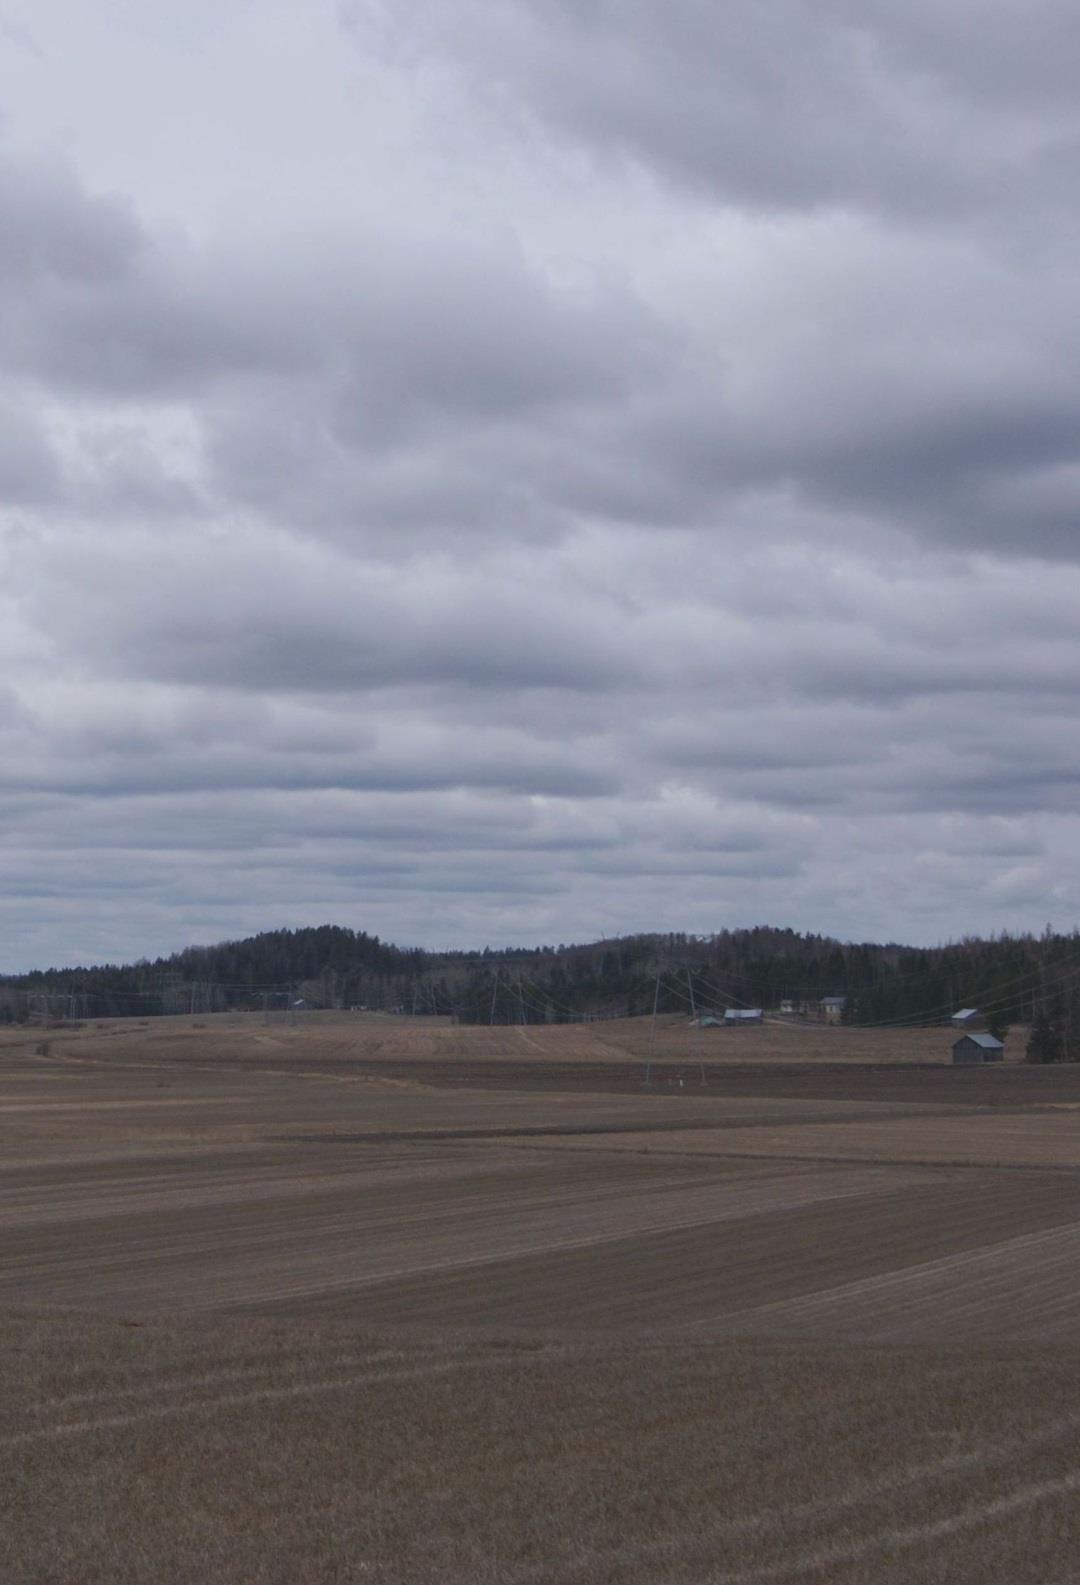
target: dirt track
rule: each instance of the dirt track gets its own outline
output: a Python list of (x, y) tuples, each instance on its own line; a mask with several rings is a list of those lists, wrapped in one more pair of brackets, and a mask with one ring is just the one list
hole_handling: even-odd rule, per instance
[(1066, 1579), (1080, 1484), (1074, 1464), (1080, 1328), (1080, 1097), (1073, 1070), (984, 1070), (765, 1059), (690, 1071), (662, 1045), (650, 1078), (599, 1055), (570, 1056), (581, 1031), (541, 1030), (550, 1059), (461, 1032), (176, 1027), (78, 1031), (52, 1040), (46, 1055), (11, 1037), (0, 1048), (0, 1307), (7, 1344), (0, 1464), (8, 1463), (12, 1581), (141, 1581), (153, 1534), (154, 1579), (289, 1580), (1022, 1580)]

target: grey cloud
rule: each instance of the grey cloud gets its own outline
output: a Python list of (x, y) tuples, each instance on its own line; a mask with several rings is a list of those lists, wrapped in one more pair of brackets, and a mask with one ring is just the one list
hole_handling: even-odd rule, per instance
[[(754, 494), (787, 490), (836, 519), (858, 514), (927, 540), (1075, 558), (1080, 397), (1072, 305), (1078, 244), (1070, 196), (1080, 155), (1080, 117), (1064, 87), (1080, 26), (1062, 3), (1040, 5), (1037, 25), (1018, 3), (961, 9), (962, 21), (936, 7), (810, 6), (798, 0), (767, 8), (684, 0), (676, 7), (514, 1), (500, 10), (431, 0), (411, 12), (406, 37), (385, 7), (347, 7), (354, 33), (430, 70), (454, 61), (502, 134), (513, 127), (516, 101), (571, 135), (578, 151), (630, 150), (665, 181), (686, 177), (702, 201), (668, 213), (673, 236), (708, 226), (713, 214), (743, 213), (729, 249), (723, 227), (684, 278), (666, 276), (662, 314), (669, 336), (654, 347), (651, 374), (584, 415), (545, 449), (541, 508), (501, 495), (501, 479), (523, 476), (512, 442), (490, 498), (553, 531), (580, 516), (659, 526), (696, 524), (722, 531)], [(598, 189), (621, 178), (603, 164), (595, 169)], [(422, 514), (430, 501), (414, 496), (404, 510)], [(483, 509), (464, 491), (465, 514)], [(523, 147), (537, 133), (516, 128)]]
[(180, 512), (256, 510), (279, 524), (392, 545), (402, 533), (433, 535), (447, 527), (547, 538), (566, 530), (558, 481), (577, 445), (575, 429), (588, 411), (616, 407), (655, 375), (668, 355), (671, 333), (624, 282), (556, 284), (493, 226), (477, 237), (463, 224), (443, 233), (411, 224), (337, 226), (315, 242), (298, 232), (277, 237), (272, 258), (264, 245), (193, 244), (178, 236), (152, 235), (119, 203), (91, 199), (63, 168), (22, 169), (9, 159), (9, 187), (36, 200), (13, 204), (9, 219), (8, 290), (0, 317), (0, 354), (30, 392), (49, 390), (57, 400), (126, 404), (128, 411), (185, 406), (198, 442), (186, 477), (166, 471), (133, 429), (126, 438), (116, 416), (73, 466), (68, 491), (78, 511), (141, 511), (155, 520)]
[(640, 357), (660, 334), (625, 287), (615, 292), (551, 287), (529, 272), (516, 250), (465, 245), (466, 239), (443, 235), (438, 240), (438, 265), (433, 270), (421, 236), (407, 248), (372, 237), (370, 249), (358, 250), (342, 322), (351, 328), (354, 341), (337, 347), (349, 371), (337, 405), (337, 430), (345, 439), (363, 443), (399, 432), (392, 414), (405, 408), (458, 420), (505, 419), (568, 401), (576, 403), (618, 395), (633, 367), (629, 338), (634, 337)]
[(62, 283), (90, 288), (130, 278), (144, 244), (143, 234), (129, 204), (117, 199), (89, 197), (70, 168), (56, 160), (34, 159), (0, 150), (0, 199), (6, 220), (0, 237), (0, 278), (9, 293), (17, 286)]
[[(149, 710), (146, 693), (128, 688), (110, 709), (92, 695), (61, 711), (14, 714), (0, 774), (0, 789), (17, 799), (21, 789), (35, 789), (49, 808), (59, 808), (56, 798), (73, 799), (118, 801), (138, 795), (166, 800), (184, 795), (258, 793), (334, 799), (332, 807), (352, 810), (349, 794), (407, 795), (464, 788), (476, 792), (593, 800), (620, 790), (619, 768), (593, 743), (564, 743), (536, 728), (491, 726), (466, 732), (454, 718), (441, 723), (430, 705), (374, 709), (369, 701), (355, 700), (352, 710), (308, 708), (306, 733), (293, 724), (284, 734), (274, 712), (262, 709), (259, 696), (245, 709), (243, 698), (200, 691), (181, 709), (155, 688), (158, 711)], [(212, 730), (185, 724), (185, 716), (202, 713)], [(489, 836), (498, 823), (489, 810), (483, 824)], [(25, 808), (10, 830), (25, 829)], [(163, 830), (171, 816), (164, 805)]]
[(757, 495), (786, 491), (833, 518), (832, 533), (843, 532), (842, 513), (937, 541), (1074, 556), (1077, 543), (1068, 536), (1080, 426), (1080, 390), (1071, 317), (1071, 250), (1046, 264), (998, 257), (967, 240), (915, 237), (844, 225), (823, 257), (816, 226), (806, 236), (806, 252), (787, 275), (768, 255), (760, 281), (737, 280), (744, 323), (728, 312), (716, 288), (705, 299), (715, 321), (654, 398), (625, 410), (623, 444), (631, 443), (632, 479), (665, 480), (684, 521), (733, 518)]
[(207, 381), (237, 370), (294, 368), (298, 355), (295, 339), (279, 319), (254, 314), (251, 295), (222, 278), (220, 262), (202, 259), (177, 236), (161, 240), (146, 231), (129, 205), (117, 199), (90, 196), (65, 164), (31, 160), (0, 150), (0, 201), (6, 212), (0, 247), (0, 279), (5, 289), (0, 314), (0, 346), (8, 369), (61, 388), (126, 396), (192, 395)]
[[(280, 547), (277, 558), (211, 537), (203, 546), (204, 556), (160, 550), (152, 568), (144, 564), (136, 541), (128, 541), (127, 553), (106, 557), (114, 577), (113, 621), (102, 627), (82, 596), (86, 580), (106, 570), (100, 547), (90, 558), (77, 542), (66, 543), (63, 564), (42, 581), (40, 597), (29, 596), (46, 627), (63, 626), (66, 643), (93, 657), (109, 673), (135, 672), (167, 682), (320, 693), (424, 682), (476, 688), (593, 690), (625, 687), (637, 673), (631, 634), (596, 624), (587, 595), (565, 591), (561, 609), (537, 601), (544, 582), (530, 589), (515, 582), (510, 568), (458, 569), (435, 558), (392, 574), (338, 557)], [(48, 562), (56, 555), (51, 545), (38, 552)]]
[[(1080, 405), (1075, 319), (1077, 118), (1071, 78), (1077, 22), (1061, 5), (914, 4), (641, 5), (420, 3), (351, 68), (373, 107), (339, 104), (314, 149), (299, 118), (283, 176), (233, 143), (233, 162), (170, 186), (153, 137), (113, 170), (94, 137), (72, 140), (82, 166), (3, 156), (0, 478), (5, 564), (0, 586), (1, 940), (34, 959), (135, 955), (276, 924), (340, 919), (395, 939), (459, 945), (771, 920), (853, 936), (921, 937), (1075, 920), (1080, 909), (1078, 774)], [(199, 147), (234, 132), (253, 20), (238, 6), (230, 36), (238, 93)], [(154, 28), (201, 28), (167, 4)]]
[(789, 878), (799, 873), (802, 866), (798, 857), (777, 853), (755, 853), (751, 855), (721, 852), (703, 852), (688, 856), (675, 856), (665, 851), (644, 852), (617, 856), (594, 855), (581, 869), (584, 875), (629, 879), (654, 876), (660, 868), (677, 886), (685, 878), (741, 878), (759, 885), (772, 880)]
[(208, 508), (202, 484), (174, 460), (168, 458), (151, 425), (147, 427), (105, 419), (84, 426), (68, 438), (62, 470), (57, 466), (56, 506), (64, 517), (91, 518), (115, 524), (123, 523), (174, 529), (177, 525), (206, 519)]
[(871, 30), (887, 44), (886, 56), (917, 72), (933, 72), (954, 93), (972, 101), (1032, 111), (1040, 120), (1052, 104), (1071, 114), (1075, 107), (1070, 59), (1080, 42), (1080, 27), (1074, 9), (1058, 0), (1037, 0), (1023, 4), (1016, 0), (964, 0), (945, 9), (925, 0), (898, 9), (880, 0), (852, 0), (834, 7), (835, 16)]
[[(297, 230), (244, 248), (191, 244), (179, 236), (151, 236), (127, 205), (90, 197), (62, 165), (27, 165), (9, 154), (0, 167), (0, 199), (7, 209), (0, 270), (8, 288), (1, 330), (9, 364), (44, 380), (122, 396), (199, 396), (207, 386), (234, 377), (296, 381), (316, 372), (325, 386), (325, 420), (345, 444), (379, 449), (433, 423), (495, 422), (562, 403), (610, 399), (632, 378), (642, 378), (662, 341), (660, 327), (623, 283), (602, 291), (579, 285), (552, 286), (507, 238), (474, 236), (466, 225), (441, 233), (408, 224), (332, 226), (315, 246)], [(242, 402), (267, 400), (257, 386), (239, 391)]]
[[(415, 530), (431, 536), (446, 528), (520, 538), (553, 536), (569, 526), (561, 486), (593, 413), (615, 410), (656, 377), (670, 356), (674, 334), (628, 289), (556, 288), (528, 270), (512, 249), (471, 247), (449, 235), (434, 250), (421, 239), (373, 238), (369, 252), (354, 247), (349, 278), (297, 287), (271, 310), (310, 324), (311, 375), (303, 380), (239, 382), (217, 394), (204, 410), (204, 433), (211, 483), (224, 499), (242, 501), (282, 521), (373, 544)], [(337, 306), (330, 333), (319, 330), (328, 298)]]
[[(298, 237), (284, 238), (273, 270), (258, 247), (209, 249), (148, 236), (121, 205), (101, 205), (50, 168), (37, 181), (50, 200), (18, 209), (13, 226), (24, 239), (4, 332), (10, 366), (32, 384), (129, 404), (185, 406), (196, 441), (186, 474), (165, 468), (148, 440), (113, 420), (68, 472), (72, 508), (163, 521), (172, 516), (256, 512), (286, 530), (312, 530), (387, 556), (444, 534), (554, 541), (589, 520), (738, 534), (747, 515), (768, 532), (760, 501), (781, 491), (833, 517), (833, 533), (855, 514), (921, 538), (1074, 557), (1080, 408), (1075, 339), (1067, 329), (1073, 272), (1059, 261), (1042, 268), (1036, 297), (1028, 265), (934, 233), (903, 236), (842, 224), (833, 241), (813, 231), (795, 273), (761, 235), (762, 270), (735, 272), (726, 302), (723, 271), (706, 291), (699, 261), (690, 308), (599, 278), (590, 285), (554, 286), (503, 238), (470, 239), (463, 226), (437, 238), (414, 226), (328, 237), (326, 255)], [(23, 445), (11, 449), (12, 493), (48, 489), (48, 455)], [(28, 269), (36, 254), (56, 265)]]
[(21, 21), (9, 16), (0, 15), (0, 35), (19, 49), (39, 59), (43, 57), (43, 51), (31, 30)]
[(44, 505), (56, 501), (60, 494), (61, 470), (56, 454), (36, 416), (10, 399), (0, 398), (0, 506)]
[[(378, 828), (392, 847), (428, 851), (521, 848), (615, 876), (624, 868), (768, 876), (800, 869), (815, 848), (814, 820), (967, 809), (988, 816), (1067, 808), (1077, 777), (1070, 736), (1080, 661), (1069, 591), (1041, 592), (1034, 569), (1022, 580), (948, 564), (843, 584), (840, 599), (831, 570), (803, 567), (771, 620), (745, 621), (745, 593), (768, 584), (748, 560), (736, 579), (726, 552), (698, 562), (700, 593), (671, 607), (647, 561), (637, 572), (654, 590), (647, 612), (628, 622), (623, 587), (614, 598), (537, 577), (525, 604), (480, 564), (463, 585), (448, 565), (413, 568), (415, 606), (404, 599), (398, 572), (373, 575), (324, 552), (256, 574), (243, 554), (218, 560), (219, 591), (176, 563), (163, 602), (154, 583), (113, 562), (108, 579), (120, 602), (110, 621), (79, 630), (78, 602), (62, 600), (55, 576), (48, 622), (76, 652), (142, 677), (148, 693), (119, 701), (111, 712), (81, 704), (82, 726), (60, 719), (31, 733), (77, 753), (44, 760), (13, 745), (7, 782), (113, 801), (143, 795), (222, 797), (275, 791), (326, 840), (357, 843), (371, 814), (344, 802), (322, 817), (326, 796), (498, 794), (507, 804), (487, 808), (470, 835), (454, 805), (403, 805), (395, 824), (382, 809)], [(316, 614), (341, 642), (349, 620), (365, 631), (357, 656), (379, 655), (344, 678), (334, 653), (319, 650)], [(276, 637), (292, 659), (250, 667), (251, 646)], [(832, 635), (786, 610), (830, 608)], [(539, 650), (545, 637), (567, 668), (555, 674)], [(185, 630), (174, 623), (172, 602), (200, 617)], [(956, 612), (962, 604), (969, 637), (957, 655)], [(263, 822), (251, 828), (261, 846), (279, 846)], [(190, 825), (173, 808), (160, 830)], [(79, 590), (78, 555), (65, 561)], [(308, 633), (311, 649), (290, 647)]]
[[(545, 447), (543, 424), (536, 435), (522, 437), (502, 414), (490, 423), (448, 434), (424, 434), (377, 449), (370, 429), (349, 437), (339, 423), (337, 395), (322, 388), (313, 392), (309, 407), (297, 406), (297, 395), (238, 397), (216, 405), (206, 424), (206, 450), (211, 488), (219, 498), (267, 514), (271, 519), (393, 558), (450, 530), (475, 539), (501, 534), (510, 539), (553, 539), (567, 530), (565, 515), (551, 496), (550, 482), (559, 477), (559, 446)], [(411, 425), (419, 418), (399, 407), (394, 422)]]
[(496, 14), (476, 1), (429, 0), (411, 11), (407, 29), (380, 5), (351, 0), (342, 8), (347, 24), (369, 47), (375, 39), (401, 59), (457, 59), (473, 93), (502, 94), (593, 147), (621, 152), (716, 199), (768, 208), (831, 205), (948, 215), (1020, 197), (1046, 149), (1078, 126), (1063, 64), (1075, 57), (1080, 31), (1069, 7), (1051, 0), (1032, 11), (1015, 3), (960, 8), (953, 15), (923, 4), (902, 8), (788, 0), (766, 7), (687, 0), (660, 10), (642, 0), (617, 5), (594, 0), (513, 0)]

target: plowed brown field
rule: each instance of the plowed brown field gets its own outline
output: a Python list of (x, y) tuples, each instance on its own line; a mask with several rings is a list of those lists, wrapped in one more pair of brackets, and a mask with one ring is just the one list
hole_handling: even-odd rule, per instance
[(650, 1023), (500, 1031), (372, 1018), (296, 1026), (203, 1019), (5, 1034), (0, 1043), (0, 1323), (5, 1365), (0, 1407), (1, 1577), (5, 1582), (491, 1582), (1013, 1581), (1050, 1585), (1075, 1577), (1080, 1545), (1080, 1070), (948, 1068), (949, 1032), (718, 1031), (702, 1062), (703, 1034), (669, 1022), (651, 1043)]

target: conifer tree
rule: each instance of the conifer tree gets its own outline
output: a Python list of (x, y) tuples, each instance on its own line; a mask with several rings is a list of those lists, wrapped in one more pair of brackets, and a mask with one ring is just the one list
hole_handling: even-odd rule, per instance
[(1027, 1044), (1026, 1055), (1028, 1062), (1044, 1064), (1058, 1062), (1062, 1057), (1062, 1042), (1060, 1033), (1048, 1016), (1045, 1009), (1040, 1009), (1035, 1018)]

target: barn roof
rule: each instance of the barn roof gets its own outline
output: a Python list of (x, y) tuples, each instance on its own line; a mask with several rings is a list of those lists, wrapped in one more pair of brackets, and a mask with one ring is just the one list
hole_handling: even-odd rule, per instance
[(979, 1009), (975, 1008), (962, 1008), (952, 1015), (953, 1021), (964, 1020), (972, 1017), (979, 1016)]
[(963, 1040), (969, 1041), (984, 1049), (998, 1050), (1003, 1048), (1003, 1042), (990, 1034), (973, 1032), (964, 1036)]

